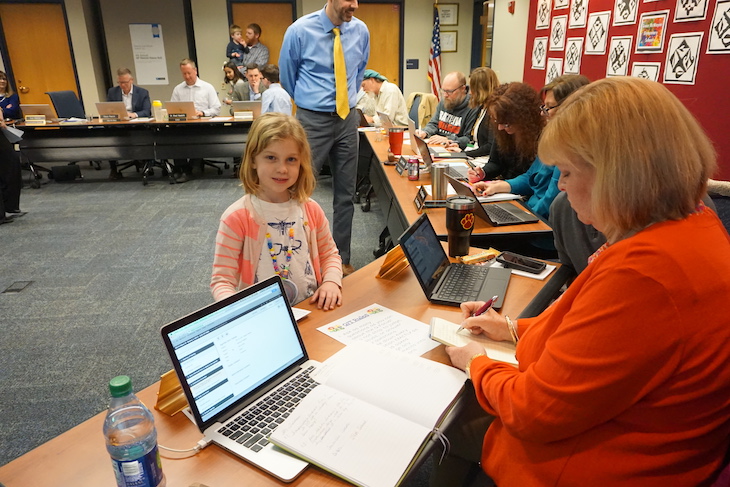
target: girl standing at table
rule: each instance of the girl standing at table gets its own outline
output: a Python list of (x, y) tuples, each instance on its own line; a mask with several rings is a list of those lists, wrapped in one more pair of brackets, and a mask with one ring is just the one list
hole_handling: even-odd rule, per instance
[(212, 293), (216, 301), (234, 294), (237, 290), (277, 274), (283, 279), (289, 300), (292, 305), (308, 298), (321, 309), (330, 310), (342, 304), (341, 282), (342, 278), (342, 261), (330, 231), (329, 223), (320, 205), (310, 198), (316, 183), (312, 168), (310, 149), (304, 129), (296, 119), (287, 115), (272, 112), (261, 115), (253, 124), (249, 133), (239, 177), (247, 194), (227, 208), (221, 218), (216, 243), (211, 284)]
[[(245, 88), (245, 82), (241, 74), (236, 65), (232, 62), (228, 62), (223, 66), (224, 77), (221, 89), (219, 95), (222, 103), (231, 106), (233, 101), (239, 101), (243, 100), (243, 91)], [(231, 115), (232, 113), (232, 108), (228, 108)]]
[(18, 95), (14, 93), (9, 84), (9, 81), (5, 72), (0, 71), (0, 108), (7, 119), (21, 119), (20, 103)]

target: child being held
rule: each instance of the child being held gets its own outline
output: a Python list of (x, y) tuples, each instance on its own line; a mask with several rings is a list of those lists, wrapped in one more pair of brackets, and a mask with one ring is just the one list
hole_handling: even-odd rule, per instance
[(291, 305), (309, 298), (319, 309), (330, 310), (342, 304), (341, 282), (342, 278), (342, 261), (331, 234), (328, 220), (319, 204), (310, 199), (316, 183), (312, 168), (310, 148), (302, 125), (294, 117), (278, 113), (267, 113), (261, 115), (252, 125), (248, 138), (239, 175), (246, 194), (230, 206), (222, 215), (217, 235), (211, 283), (211, 290), (216, 301), (232, 295), (238, 290), (277, 274), (282, 278)]
[(228, 44), (226, 50), (226, 56), (238, 67), (239, 71), (242, 69), (243, 63), (244, 48), (243, 41), (243, 36), (241, 27), (235, 24), (232, 24), (229, 29), (231, 40)]

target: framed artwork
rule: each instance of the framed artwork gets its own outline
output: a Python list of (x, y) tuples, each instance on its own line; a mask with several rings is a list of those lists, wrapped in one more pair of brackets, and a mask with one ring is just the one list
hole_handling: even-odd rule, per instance
[(566, 74), (580, 74), (580, 70), (583, 48), (584, 39), (581, 37), (576, 38), (568, 38), (566, 42), (564, 66), (563, 73)]
[(659, 74), (661, 66), (661, 63), (657, 62), (637, 62), (632, 64), (631, 76), (636, 77), (648, 79), (657, 82), (659, 81)]
[(613, 26), (634, 24), (637, 18), (638, 6), (639, 0), (616, 0), (614, 8), (614, 19)]
[(692, 33), (683, 33), (670, 35), (668, 46), (664, 72), (664, 83), (681, 84), (687, 84), (694, 85), (698, 64), (701, 41), (703, 36), (703, 32), (694, 32)]
[(453, 25), (455, 26), (458, 25), (458, 14), (459, 4), (438, 4), (440, 25), (444, 26)]
[(538, 0), (537, 2), (536, 29), (546, 29), (550, 28), (551, 1), (552, 0)]
[(561, 9), (568, 8), (569, 6), (569, 0), (555, 0), (554, 3), (554, 8), (557, 9)]
[(683, 22), (700, 20), (704, 20), (706, 17), (709, 0), (677, 0), (674, 17), (674, 22)]
[(605, 54), (606, 50), (607, 38), (610, 22), (611, 11), (591, 12), (588, 17), (587, 30), (585, 42), (585, 54), (590, 55), (600, 55)]
[(565, 46), (565, 42), (567, 31), (567, 15), (562, 15), (553, 17), (552, 22), (552, 26), (550, 34), (549, 51), (562, 51)]
[(709, 31), (709, 37), (707, 51), (708, 54), (726, 54), (730, 53), (730, 0), (718, 0), (716, 6), (714, 14)]
[(549, 58), (547, 62), (546, 76), (545, 80), (545, 84), (549, 83), (557, 77), (562, 75), (562, 71), (563, 59), (559, 58)]
[(441, 52), (457, 52), (458, 31), (441, 31), (440, 35), (441, 47)]
[(571, 0), (571, 3), (569, 15), (569, 19), (568, 28), (577, 28), (586, 27), (587, 18), (588, 12), (588, 0)]
[(546, 69), (546, 64), (548, 48), (548, 37), (536, 37), (534, 40), (533, 47), (531, 55), (532, 59), (532, 69)]
[(641, 14), (637, 36), (636, 53), (659, 53), (663, 52), (663, 47), (665, 34), (669, 16), (669, 9), (664, 11), (646, 12)]
[(606, 77), (613, 76), (625, 76), (628, 74), (629, 58), (631, 52), (632, 36), (618, 36), (614, 37), (611, 37), (608, 57), (608, 61), (606, 73)]

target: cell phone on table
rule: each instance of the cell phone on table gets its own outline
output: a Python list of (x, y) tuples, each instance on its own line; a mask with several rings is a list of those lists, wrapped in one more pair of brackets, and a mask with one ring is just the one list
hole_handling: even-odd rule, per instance
[(496, 258), (496, 260), (508, 268), (512, 268), (531, 273), (538, 274), (543, 271), (546, 267), (545, 263), (534, 259), (510, 252), (505, 251)]

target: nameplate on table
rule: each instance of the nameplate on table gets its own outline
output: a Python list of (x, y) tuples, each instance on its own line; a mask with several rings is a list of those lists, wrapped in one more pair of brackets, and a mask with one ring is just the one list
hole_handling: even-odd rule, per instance
[(113, 122), (119, 121), (119, 115), (117, 114), (103, 114), (99, 117), (104, 121)]
[(423, 209), (425, 200), (427, 193), (424, 187), (425, 186), (420, 186), (416, 196), (414, 200), (414, 204), (416, 208), (418, 213), (421, 213), (422, 209)]
[(168, 116), (168, 120), (171, 121), (186, 121), (187, 119), (187, 114), (185, 113), (169, 113)]
[(27, 125), (31, 125), (29, 126), (38, 125), (45, 125), (46, 123), (46, 119), (45, 115), (26, 115), (24, 118), (26, 126)]
[(401, 177), (403, 174), (406, 170), (408, 162), (402, 155), (398, 160), (395, 167), (396, 171)]
[(253, 119), (253, 111), (249, 110), (245, 110), (243, 111), (235, 111), (234, 114), (234, 120), (237, 121), (252, 121)]

